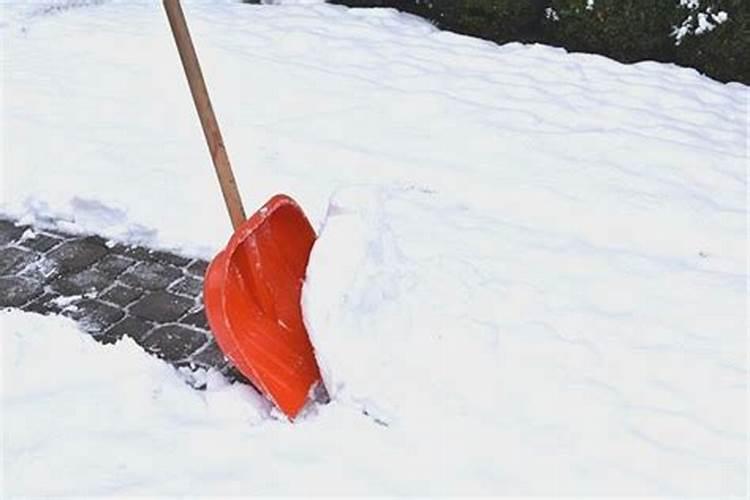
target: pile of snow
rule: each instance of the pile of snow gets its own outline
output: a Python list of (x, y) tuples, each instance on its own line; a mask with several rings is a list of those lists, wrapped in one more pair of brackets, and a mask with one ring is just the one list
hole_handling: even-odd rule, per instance
[[(420, 438), (432, 452), (444, 455), (443, 467), (494, 492), (521, 494), (724, 494), (742, 491), (745, 474), (746, 409), (745, 284), (743, 276), (711, 269), (710, 256), (681, 249), (690, 236), (672, 228), (672, 244), (633, 241), (632, 235), (615, 233), (603, 244), (569, 230), (552, 230), (474, 211), (434, 193), (411, 189), (357, 187), (342, 191), (334, 198), (321, 236), (312, 253), (304, 295), (305, 317), (332, 399), (358, 409), (394, 432)], [(632, 226), (653, 229), (652, 210), (632, 210)], [(608, 229), (606, 213), (591, 215), (590, 229)]]
[(5, 470), (5, 493), (12, 495), (104, 495), (127, 491), (152, 493), (156, 474), (163, 474), (164, 491), (169, 491), (171, 482), (196, 482), (195, 475), (213, 462), (201, 463), (200, 457), (212, 454), (224, 464), (231, 462), (237, 446), (232, 443), (233, 431), (247, 429), (263, 421), (269, 410), (256, 392), (244, 386), (226, 384), (218, 373), (204, 374), (209, 388), (201, 393), (190, 387), (175, 369), (147, 354), (127, 337), (114, 346), (104, 346), (80, 331), (72, 321), (61, 317), (48, 317), (27, 313), (6, 311), (1, 313), (3, 384), (2, 396)]
[[(245, 495), (364, 493), (375, 485), (387, 491), (421, 490), (421, 485), (411, 483), (407, 458), (399, 459), (396, 452), (406, 454), (405, 442), (394, 448), (394, 437), (353, 410), (332, 403), (294, 425), (274, 418), (267, 402), (245, 385), (228, 385), (218, 373), (181, 373), (147, 354), (128, 338), (114, 345), (100, 345), (66, 318), (5, 311), (1, 312), (3, 387), (2, 395), (4, 479), (3, 496), (83, 496), (178, 495)], [(188, 385), (206, 384), (202, 392)], [(393, 466), (402, 466), (401, 472), (391, 475)], [(382, 463), (386, 458), (397, 462)]]
[[(313, 2), (306, 5), (262, 6), (226, 2), (187, 2), (185, 8), (245, 203), (250, 211), (278, 191), (293, 195), (319, 230), (304, 291), (304, 312), (333, 402), (313, 407), (294, 425), (279, 419), (253, 394), (206, 373), (207, 391), (195, 391), (179, 375), (126, 342), (98, 347), (62, 319), (3, 313), (5, 490), (19, 495), (234, 494), (608, 494), (743, 495), (746, 491), (747, 86), (712, 82), (694, 71), (651, 62), (626, 66), (601, 57), (518, 43), (500, 46), (445, 32), (393, 10), (350, 9)], [(3, 4), (2, 213), (28, 222), (148, 244), (208, 258), (224, 245), (231, 231), (163, 11), (157, 2), (52, 2)]]

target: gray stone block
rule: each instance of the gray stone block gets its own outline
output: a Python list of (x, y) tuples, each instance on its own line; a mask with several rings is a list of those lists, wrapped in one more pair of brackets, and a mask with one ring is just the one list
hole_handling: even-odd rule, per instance
[(107, 245), (109, 240), (98, 235), (91, 235), (87, 236), (81, 237), (77, 240), (84, 242), (94, 245), (103, 247), (109, 249)]
[(135, 263), (135, 260), (130, 258), (115, 254), (110, 253), (102, 257), (96, 265), (96, 268), (105, 274), (114, 279)]
[(13, 275), (18, 273), (40, 257), (38, 253), (14, 247), (7, 247), (5, 248), (0, 248), (0, 275)]
[(122, 307), (129, 305), (143, 295), (144, 290), (117, 283), (111, 288), (101, 295), (101, 300), (107, 301)]
[(16, 226), (13, 222), (6, 220), (0, 220), (0, 245), (6, 245), (16, 241), (20, 238), (28, 226)]
[(58, 303), (54, 301), (61, 296), (55, 292), (45, 292), (24, 307), (24, 310), (41, 314), (56, 314), (60, 313), (62, 309)]
[(203, 286), (203, 280), (190, 276), (186, 276), (172, 284), (169, 288), (169, 291), (176, 293), (193, 297), (197, 297), (201, 294)]
[(187, 271), (192, 274), (201, 278), (203, 278), (207, 269), (209, 262), (199, 259), (195, 259), (186, 269)]
[(141, 262), (128, 270), (120, 276), (120, 281), (125, 284), (130, 286), (143, 288), (151, 290), (157, 290), (166, 288), (169, 284), (179, 279), (182, 275), (181, 270), (172, 266), (155, 262)]
[(112, 284), (112, 279), (102, 272), (95, 268), (91, 268), (66, 276), (61, 277), (51, 283), (51, 288), (63, 295), (81, 295), (100, 292)]
[(148, 248), (143, 247), (139, 246), (134, 246), (118, 243), (111, 247), (111, 252), (115, 254), (121, 255), (137, 260), (148, 260), (151, 252)]
[(147, 351), (156, 355), (161, 358), (172, 362), (184, 359), (193, 354), (207, 342), (208, 338), (205, 333), (179, 325), (171, 324), (158, 327), (155, 329), (144, 339), (143, 346)]
[(162, 291), (158, 291), (146, 294), (130, 307), (131, 314), (149, 320), (161, 323), (171, 322), (176, 320), (186, 312), (194, 305), (194, 300)]
[(162, 251), (155, 251), (151, 250), (153, 251), (149, 251), (149, 258), (153, 261), (159, 262), (172, 265), (178, 267), (183, 267), (187, 265), (190, 261), (190, 259), (185, 257), (180, 256)]
[[(200, 304), (203, 278), (208, 262), (141, 247), (118, 244), (109, 249), (105, 239), (97, 236), (79, 237), (54, 230), (35, 232), (34, 238), (20, 239), (27, 227), (0, 220), (0, 270), (10, 275), (0, 278), (0, 307), (19, 307), (44, 314), (61, 313), (80, 322), (82, 328), (101, 342), (112, 343), (128, 335), (148, 351), (175, 365), (185, 364), (217, 368), (235, 380), (247, 382), (229, 363), (210, 334), (204, 311)], [(55, 299), (88, 294), (95, 295), (64, 305)]]
[(43, 289), (43, 284), (39, 281), (17, 276), (0, 277), (0, 307), (19, 307), (42, 293)]
[(20, 272), (19, 275), (35, 279), (46, 282), (56, 278), (59, 274), (57, 265), (48, 259), (42, 254), (39, 259), (35, 261)]
[(193, 313), (191, 313), (180, 319), (180, 323), (181, 323), (209, 331), (209, 326), (205, 315), (205, 311), (202, 307), (201, 309)]
[(58, 272), (63, 274), (80, 271), (87, 268), (107, 253), (107, 248), (95, 238), (85, 238), (65, 242), (54, 249), (47, 253), (47, 257), (53, 264), (57, 268)]
[(215, 368), (219, 370), (223, 369), (228, 361), (213, 338), (210, 342), (199, 351), (191, 357), (191, 361), (202, 366)]
[(78, 321), (85, 331), (94, 334), (104, 331), (119, 320), (124, 316), (124, 312), (117, 308), (93, 299), (83, 299), (73, 303), (73, 307), (67, 308), (63, 310), (63, 315), (67, 316)]
[(63, 241), (61, 238), (41, 233), (36, 233), (34, 237), (19, 241), (18, 245), (28, 249), (40, 252), (46, 252)]
[(237, 382), (245, 384), (251, 386), (257, 390), (250, 380), (246, 377), (230, 362), (225, 367), (222, 373), (228, 381), (233, 382), (231, 383)]
[(28, 266), (21, 270), (16, 276), (20, 276), (42, 282), (47, 282), (50, 275), (46, 274), (42, 272), (43, 268), (44, 260), (40, 259), (32, 263)]
[[(80, 235), (71, 234), (60, 230), (55, 227), (46, 227), (43, 231), (47, 234), (60, 238), (64, 240), (75, 239), (83, 239)], [(53, 222), (53, 221), (47, 218), (47, 222)]]
[(154, 323), (132, 316), (127, 316), (104, 332), (102, 335), (96, 338), (104, 343), (113, 343), (119, 340), (125, 335), (133, 339), (141, 346), (144, 340), (154, 327)]

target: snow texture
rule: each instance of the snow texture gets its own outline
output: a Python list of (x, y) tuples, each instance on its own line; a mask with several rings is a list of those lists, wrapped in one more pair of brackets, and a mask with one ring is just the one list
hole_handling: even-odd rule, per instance
[[(494, 44), (442, 31), (389, 9), (351, 9), (314, 2), (264, 6), (222, 2), (186, 2), (185, 8), (244, 201), (250, 212), (278, 191), (293, 195), (319, 230), (303, 295), (305, 318), (334, 401), (312, 408), (295, 424), (284, 423), (248, 392), (215, 379), (204, 394), (192, 390), (175, 373), (126, 342), (105, 348), (88, 341), (64, 320), (9, 313), (3, 315), (5, 479), (7, 492), (28, 495), (358, 494), (741, 495), (747, 494), (747, 192), (748, 88), (740, 84), (719, 84), (689, 69), (649, 62), (630, 65), (538, 45)], [(157, 2), (3, 3), (2, 212), (25, 222), (210, 257), (225, 244), (231, 230), (164, 15)]]

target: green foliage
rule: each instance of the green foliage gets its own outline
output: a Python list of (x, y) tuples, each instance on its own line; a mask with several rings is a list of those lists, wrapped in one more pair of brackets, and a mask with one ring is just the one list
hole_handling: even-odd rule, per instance
[(445, 13), (439, 24), (443, 27), (462, 33), (492, 40), (501, 43), (512, 41), (533, 41), (536, 37), (535, 33), (541, 20), (545, 2), (524, 0), (444, 0), (432, 2), (436, 5), (441, 4)]
[(533, 41), (547, 1), (543, 0), (328, 0), (332, 3), (339, 3), (354, 7), (390, 7), (426, 18), (442, 29), (479, 37), (501, 43), (509, 41)]
[(739, 81), (750, 85), (750, 2), (746, 0), (717, 0), (709, 3), (713, 13), (724, 11), (729, 13), (729, 19), (712, 30), (702, 34), (693, 34), (684, 37), (676, 48), (675, 62), (684, 66), (694, 67), (711, 76), (722, 81)]
[(551, 0), (550, 7), (555, 12), (555, 18), (545, 18), (542, 27), (541, 39), (552, 44), (562, 46), (572, 51), (600, 53), (624, 62), (632, 62), (647, 59), (662, 61), (673, 61), (675, 56), (675, 42), (669, 36), (675, 25), (679, 25), (686, 16), (673, 0), (596, 0), (589, 8), (586, 0)]
[[(750, 3), (746, 0), (704, 0), (696, 7), (689, 7), (676, 0), (595, 0), (589, 9), (587, 0), (550, 0), (550, 7), (556, 15), (545, 18), (539, 40), (564, 47), (570, 50), (602, 54), (624, 62), (647, 60), (673, 62), (696, 69), (722, 81), (738, 80), (750, 84)], [(723, 11), (728, 13), (728, 20), (722, 23), (712, 22), (713, 30), (699, 33), (698, 14), (717, 14)], [(676, 37), (676, 30), (683, 25), (690, 29), (682, 38)]]

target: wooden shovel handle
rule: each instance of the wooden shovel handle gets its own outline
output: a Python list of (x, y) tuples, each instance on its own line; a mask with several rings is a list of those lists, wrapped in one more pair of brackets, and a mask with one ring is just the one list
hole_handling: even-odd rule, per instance
[(234, 230), (246, 219), (245, 212), (220, 131), (212, 106), (196, 54), (179, 0), (162, 0), (177, 47), (208, 146)]

